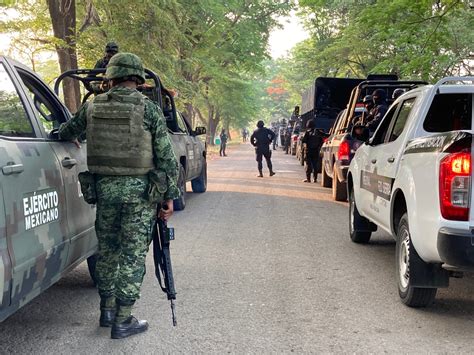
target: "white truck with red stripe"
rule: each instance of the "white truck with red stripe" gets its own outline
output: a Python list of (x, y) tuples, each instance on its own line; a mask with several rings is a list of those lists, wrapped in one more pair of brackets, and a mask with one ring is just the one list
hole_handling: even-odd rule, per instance
[(358, 149), (350, 165), (348, 176), (349, 216), (349, 230), (352, 241), (358, 243), (368, 243), (372, 233), (378, 227), (390, 233), (396, 241), (396, 266), (398, 290), (403, 303), (412, 307), (423, 307), (432, 303), (439, 287), (449, 287), (449, 276), (461, 276), (463, 271), (474, 270), (474, 209), (470, 207), (473, 198), (472, 167), (474, 125), (473, 121), (474, 77), (448, 77), (433, 85), (428, 85), (410, 91), (398, 98), (392, 105), (372, 138)]

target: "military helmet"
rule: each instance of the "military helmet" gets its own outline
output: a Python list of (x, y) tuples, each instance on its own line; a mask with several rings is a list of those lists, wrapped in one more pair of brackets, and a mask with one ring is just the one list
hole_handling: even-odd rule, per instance
[(118, 44), (115, 42), (109, 42), (106, 44), (105, 51), (106, 52), (118, 53), (119, 49)]
[(398, 89), (395, 89), (392, 95), (392, 99), (396, 99), (400, 96), (406, 92), (406, 90), (401, 88), (396, 88)]
[(140, 79), (141, 83), (145, 83), (145, 75), (143, 65), (141, 59), (137, 55), (130, 53), (118, 53), (111, 58), (107, 66), (106, 73), (106, 78), (110, 80), (111, 79), (115, 79), (134, 76)]
[(373, 98), (372, 95), (367, 95), (363, 98), (363, 102), (364, 104), (368, 103), (372, 103), (373, 102)]
[(380, 99), (378, 100), (385, 100), (386, 98), (386, 91), (383, 89), (377, 89), (372, 93), (372, 97), (374, 98), (374, 100)]
[(257, 123), (257, 127), (260, 128), (264, 127), (264, 122), (261, 120), (260, 119)]

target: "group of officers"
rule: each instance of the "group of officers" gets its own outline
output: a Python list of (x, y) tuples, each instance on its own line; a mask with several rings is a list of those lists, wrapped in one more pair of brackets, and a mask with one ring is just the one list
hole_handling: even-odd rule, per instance
[[(371, 95), (367, 95), (363, 98), (363, 102), (365, 110), (361, 115), (355, 117), (352, 121), (352, 134), (356, 139), (365, 140), (367, 137), (366, 131), (370, 135), (374, 133), (388, 109), (387, 95), (385, 89), (376, 89)], [(306, 130), (302, 138), (303, 152), (303, 157), (306, 164), (306, 178), (303, 182), (317, 182), (317, 176), (320, 169), (319, 165), (319, 161), (320, 150), (325, 139), (329, 135), (322, 130), (317, 128), (314, 119), (309, 119), (306, 124)], [(282, 143), (287, 155), (291, 140), (291, 133), (289, 129), (285, 129)], [(257, 145), (257, 159), (259, 172), (258, 176), (262, 176), (262, 158), (258, 151)], [(406, 91), (398, 87), (392, 94), (392, 100), (396, 99)], [(273, 138), (268, 143), (275, 142), (275, 131), (270, 130), (265, 128), (268, 136)], [(271, 163), (267, 158), (270, 171)], [(272, 155), (268, 148), (269, 155)], [(275, 144), (273, 149), (275, 150)]]

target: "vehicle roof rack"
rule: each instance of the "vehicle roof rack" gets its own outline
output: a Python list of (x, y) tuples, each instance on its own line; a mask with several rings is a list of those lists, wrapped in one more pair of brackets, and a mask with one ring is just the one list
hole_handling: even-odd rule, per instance
[(465, 83), (469, 82), (471, 83), (466, 85), (474, 85), (474, 76), (460, 76), (458, 77), (447, 77), (440, 79), (435, 85), (434, 83), (434, 88), (437, 89), (441, 86), (450, 83)]

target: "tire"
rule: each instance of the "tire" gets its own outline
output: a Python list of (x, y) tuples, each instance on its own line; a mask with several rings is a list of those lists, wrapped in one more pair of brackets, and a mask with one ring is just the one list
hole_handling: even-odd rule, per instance
[(178, 180), (178, 187), (180, 191), (181, 195), (179, 198), (174, 200), (173, 202), (173, 206), (175, 211), (180, 211), (185, 209), (186, 203), (185, 199), (186, 189), (186, 178), (184, 166), (180, 165), (180, 170)]
[(340, 182), (337, 176), (336, 168), (336, 164), (334, 164), (333, 168), (332, 189), (332, 195), (334, 200), (339, 201), (347, 201), (347, 184), (343, 182)]
[(98, 258), (98, 255), (96, 254), (93, 255), (87, 258), (87, 263), (90, 276), (93, 282), (94, 287), (97, 286), (97, 280), (95, 272), (96, 272), (96, 266)]
[(331, 187), (332, 185), (332, 178), (327, 175), (326, 170), (324, 166), (321, 167), (322, 172), (321, 173), (322, 177), (321, 178), (321, 186), (327, 188)]
[(205, 159), (202, 167), (201, 174), (196, 178), (191, 181), (192, 189), (193, 193), (202, 193), (206, 192), (207, 188), (207, 163)]
[(419, 258), (418, 262), (426, 265), (418, 255), (411, 242), (407, 212), (401, 217), (397, 233), (396, 252), (396, 268), (398, 289), (400, 298), (405, 305), (416, 308), (425, 307), (433, 303), (437, 292), (437, 288), (424, 288), (414, 287), (410, 285), (410, 276), (414, 275), (415, 272), (420, 272), (420, 270), (410, 270), (410, 265), (413, 258)]
[(370, 240), (372, 232), (370, 231), (358, 231), (354, 229), (355, 224), (365, 223), (368, 225), (370, 225), (369, 221), (364, 217), (359, 214), (355, 201), (354, 192), (352, 188), (349, 197), (349, 232), (351, 240), (355, 243), (364, 244), (368, 243)]

